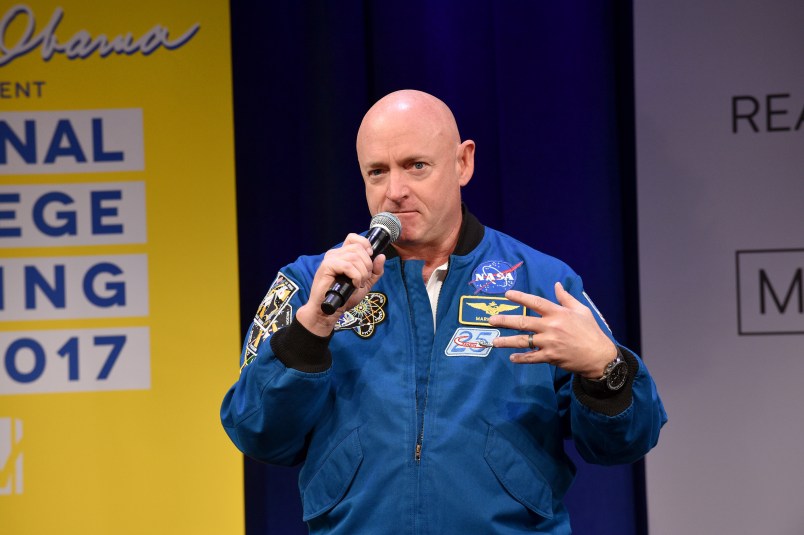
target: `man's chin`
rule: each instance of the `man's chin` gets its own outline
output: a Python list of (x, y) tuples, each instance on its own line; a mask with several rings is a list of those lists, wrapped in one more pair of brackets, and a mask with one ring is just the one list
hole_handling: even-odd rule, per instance
[(407, 233), (404, 229), (404, 223), (402, 227), (403, 228), (402, 232), (398, 239), (394, 243), (397, 247), (408, 248), (415, 247), (418, 243), (417, 236), (415, 233), (408, 231)]
[(412, 239), (419, 233), (415, 230), (419, 225), (419, 214), (416, 212), (401, 212), (393, 214), (400, 220), (402, 230), (400, 239)]

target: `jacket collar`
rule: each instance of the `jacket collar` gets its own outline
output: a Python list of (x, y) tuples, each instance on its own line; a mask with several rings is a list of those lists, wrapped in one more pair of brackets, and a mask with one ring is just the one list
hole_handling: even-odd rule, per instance
[(484, 225), (480, 223), (478, 219), (469, 211), (464, 203), (462, 203), (462, 215), (463, 215), (461, 227), (457, 244), (452, 254), (462, 256), (471, 253), (480, 243), (484, 237), (485, 229)]

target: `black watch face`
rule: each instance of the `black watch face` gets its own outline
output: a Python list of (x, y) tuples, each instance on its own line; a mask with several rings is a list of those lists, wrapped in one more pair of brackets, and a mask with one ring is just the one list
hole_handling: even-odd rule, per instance
[(628, 373), (628, 368), (627, 363), (623, 361), (616, 364), (610, 372), (607, 378), (607, 385), (610, 390), (618, 390), (623, 387), (627, 379)]

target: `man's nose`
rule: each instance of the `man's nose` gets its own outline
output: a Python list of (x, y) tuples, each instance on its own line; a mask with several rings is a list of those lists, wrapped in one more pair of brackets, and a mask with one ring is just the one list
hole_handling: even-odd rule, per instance
[(389, 174), (388, 186), (385, 194), (388, 199), (392, 201), (397, 202), (405, 198), (408, 194), (408, 190), (406, 182), (402, 172), (399, 170), (392, 169)]

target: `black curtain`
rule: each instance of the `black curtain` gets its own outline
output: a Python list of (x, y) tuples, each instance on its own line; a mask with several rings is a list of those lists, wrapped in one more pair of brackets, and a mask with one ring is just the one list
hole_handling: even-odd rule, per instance
[[(569, 263), (583, 277), (586, 288), (623, 344), (639, 350), (636, 252), (631, 1), (583, 0), (562, 2), (473, 0), (328, 1), (231, 2), (234, 82), (241, 318), (243, 334), (277, 270), (301, 254), (316, 254), (341, 241), (348, 232), (364, 230), (370, 222), (354, 147), (356, 130), (365, 111), (380, 97), (396, 89), (415, 88), (437, 95), (453, 109), (462, 135), (477, 142), (476, 169), (472, 182), (464, 189), (464, 200), (481, 221)], [(567, 498), (575, 534), (646, 534), (643, 466), (599, 467), (585, 464), (567, 443), (580, 472)], [(248, 535), (305, 533), (294, 469), (269, 466), (245, 459), (246, 522)]]

